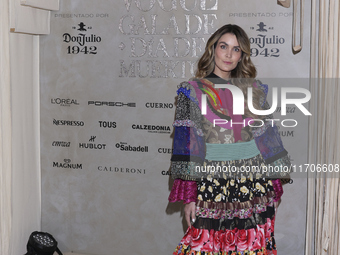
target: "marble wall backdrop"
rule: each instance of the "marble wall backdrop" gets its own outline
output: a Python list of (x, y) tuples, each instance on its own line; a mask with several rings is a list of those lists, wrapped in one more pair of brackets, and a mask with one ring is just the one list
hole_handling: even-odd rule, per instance
[[(51, 13), (51, 35), (41, 37), (41, 132), (42, 202), (42, 228), (56, 236), (62, 250), (97, 255), (126, 254), (171, 254), (185, 231), (181, 203), (169, 204), (167, 199), (172, 182), (169, 177), (169, 163), (172, 147), (172, 122), (174, 118), (176, 88), (179, 83), (192, 77), (195, 69), (195, 63), (204, 50), (205, 42), (216, 29), (225, 24), (232, 23), (240, 25), (250, 36), (253, 60), (257, 66), (259, 79), (273, 87), (308, 87), (309, 67), (308, 31), (304, 33), (305, 46), (299, 54), (294, 55), (291, 50), (292, 9), (283, 8), (271, 0), (252, 1), (242, 0), (119, 0), (62, 0), (60, 11)], [(287, 185), (277, 216), (276, 235), (278, 251), (283, 254), (304, 253), (306, 188), (306, 179), (296, 173), (293, 184)], [(307, 118), (297, 107), (291, 106), (286, 116), (281, 115), (279, 109), (276, 113), (277, 120), (294, 119), (299, 123), (296, 127), (279, 127), (282, 137), (295, 165), (307, 164)], [(282, 124), (287, 126), (293, 123), (288, 121)], [(307, 14), (305, 24), (310, 20)]]

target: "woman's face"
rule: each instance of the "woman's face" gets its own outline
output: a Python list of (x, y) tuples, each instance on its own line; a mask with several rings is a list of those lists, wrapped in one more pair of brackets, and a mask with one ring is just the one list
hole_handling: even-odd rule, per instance
[(230, 33), (226, 33), (218, 40), (217, 45), (215, 49), (215, 57), (214, 55), (215, 64), (214, 73), (218, 76), (225, 79), (229, 79), (232, 70), (235, 69), (242, 56), (242, 52), (240, 48), (239, 44), (235, 35)]

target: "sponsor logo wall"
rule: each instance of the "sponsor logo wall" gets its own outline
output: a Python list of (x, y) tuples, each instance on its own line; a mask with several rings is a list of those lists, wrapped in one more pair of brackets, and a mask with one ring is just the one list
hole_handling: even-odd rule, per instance
[[(291, 50), (292, 10), (276, 5), (276, 1), (264, 0), (253, 2), (242, 0), (159, 0), (113, 1), (63, 0), (60, 11), (51, 13), (51, 35), (41, 37), (41, 156), (42, 178), (42, 230), (52, 233), (58, 241), (62, 250), (94, 255), (129, 254), (171, 254), (183, 235), (182, 208), (180, 204), (169, 204), (167, 200), (172, 183), (169, 175), (176, 90), (179, 83), (193, 77), (196, 62), (204, 50), (206, 41), (217, 28), (228, 23), (234, 23), (243, 27), (250, 37), (252, 56), (262, 82), (277, 87), (308, 87), (309, 67), (309, 50), (306, 42), (302, 53), (294, 55)], [(284, 197), (278, 211), (276, 231), (277, 246), (280, 253), (304, 253), (306, 179), (295, 178), (293, 184), (286, 185)], [(279, 106), (274, 114), (277, 119), (296, 119), (299, 124), (295, 127), (279, 126), (279, 131), (292, 158), (293, 165), (307, 163), (307, 118), (295, 106), (288, 106), (286, 116), (281, 116), (281, 110)], [(304, 40), (308, 42), (310, 34), (304, 34)]]

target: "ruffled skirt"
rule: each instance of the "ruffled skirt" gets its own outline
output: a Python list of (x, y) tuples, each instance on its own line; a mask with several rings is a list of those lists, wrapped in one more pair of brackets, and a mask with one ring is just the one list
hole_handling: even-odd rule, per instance
[[(273, 200), (275, 193), (273, 189), (271, 180), (266, 178), (266, 175), (260, 172), (249, 172), (245, 173), (235, 172), (225, 172), (219, 173), (211, 174), (197, 182), (196, 221), (186, 232), (183, 238), (175, 250), (174, 255), (218, 255), (267, 255), (276, 254), (276, 248), (274, 236), (275, 211)], [(258, 166), (265, 165), (262, 156), (258, 156), (249, 159), (234, 161), (233, 165), (239, 169), (242, 166)], [(206, 160), (204, 166), (215, 166), (216, 168), (225, 166), (229, 162), (221, 161), (212, 161)]]

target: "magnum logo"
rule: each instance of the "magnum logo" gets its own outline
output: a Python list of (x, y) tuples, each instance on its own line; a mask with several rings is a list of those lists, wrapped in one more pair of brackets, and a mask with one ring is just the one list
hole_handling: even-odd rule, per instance
[(69, 159), (64, 159), (64, 162), (53, 162), (53, 163), (52, 167), (56, 168), (73, 169), (82, 169), (82, 164), (75, 163), (71, 163), (71, 160)]

